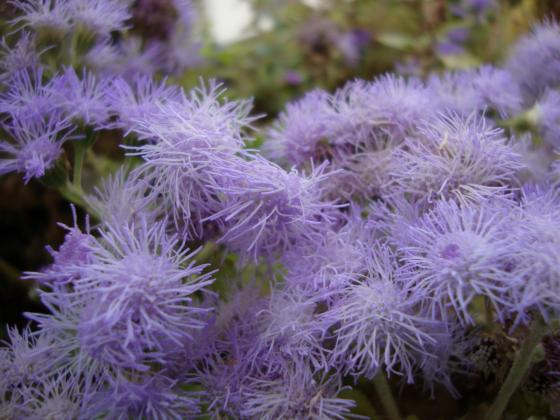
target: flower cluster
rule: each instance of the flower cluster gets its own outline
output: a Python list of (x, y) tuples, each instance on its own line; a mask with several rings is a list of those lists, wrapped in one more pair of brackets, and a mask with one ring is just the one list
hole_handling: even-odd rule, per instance
[[(468, 359), (474, 327), (481, 322), (519, 332), (535, 321), (550, 325), (560, 312), (560, 187), (557, 164), (534, 158), (557, 148), (560, 108), (555, 51), (560, 47), (560, 26), (549, 21), (518, 42), (505, 65), (432, 75), (425, 80), (386, 75), (371, 81), (353, 80), (332, 94), (318, 89), (291, 103), (264, 134), (263, 154), (248, 147), (258, 117), (251, 115), (251, 101), (226, 101), (222, 85), (211, 80), (188, 92), (153, 73), (176, 73), (187, 65), (186, 41), (194, 19), (189, 1), (51, 0), (14, 0), (19, 13), (13, 22), (19, 41), (2, 43), (0, 114), (2, 132), (0, 174), (20, 172), (27, 183), (34, 177), (47, 181), (52, 171), (65, 170), (65, 149), (74, 149), (73, 180), (63, 180), (62, 191), (92, 213), (82, 229), (76, 217), (59, 249), (49, 249), (54, 262), (38, 272), (27, 272), (23, 279), (40, 284), (38, 295), (49, 313), (27, 313), (32, 325), (21, 332), (13, 329), (0, 353), (0, 416), (14, 418), (192, 418), (202, 413), (246, 419), (341, 419), (349, 415), (356, 402), (338, 395), (354, 382), (387, 376), (401, 378), (404, 384), (420, 381), (429, 389), (440, 383), (456, 396), (452, 375), (475, 369)], [(103, 182), (84, 193), (80, 165), (96, 134), (109, 132), (120, 139), (126, 163)], [(58, 69), (41, 62), (50, 53), (69, 60)], [(62, 41), (38, 53), (38, 48), (52, 38), (76, 43), (64, 50)], [(528, 55), (541, 66), (535, 73), (522, 64)], [(484, 2), (472, 2), (470, 7), (485, 9)], [(123, 32), (123, 41), (115, 42), (114, 32)], [(517, 128), (522, 119), (530, 133)], [(136, 41), (143, 49), (128, 48)]]

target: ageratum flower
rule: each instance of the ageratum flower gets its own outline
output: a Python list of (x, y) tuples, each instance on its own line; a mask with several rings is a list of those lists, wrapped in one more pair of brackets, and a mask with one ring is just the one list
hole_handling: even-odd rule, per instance
[(481, 113), (488, 109), (494, 110), (503, 118), (513, 115), (521, 109), (522, 101), (522, 94), (517, 82), (509, 72), (487, 65), (483, 65), (476, 69), (463, 71), (447, 72), (442, 75), (432, 75), (427, 82), (428, 86), (434, 93), (441, 103), (441, 107), (466, 116), (477, 111)]
[(543, 96), (537, 101), (533, 109), (528, 114), (529, 118), (534, 119), (539, 129), (540, 134), (546, 143), (555, 149), (560, 149), (560, 93), (555, 90), (547, 90)]
[(10, 0), (10, 3), (16, 8), (20, 10), (21, 14), (10, 22), (14, 26), (18, 26), (23, 29), (32, 29), (37, 32), (42, 33), (50, 33), (58, 35), (60, 37), (69, 32), (72, 26), (69, 10), (69, 6), (70, 0)]
[(260, 332), (257, 339), (255, 357), (270, 357), (273, 353), (277, 353), (277, 357), (283, 357), (287, 360), (302, 360), (311, 365), (315, 370), (328, 369), (327, 360), (327, 352), (323, 347), (323, 342), (326, 332), (326, 325), (322, 325), (317, 316), (319, 299), (315, 298), (307, 298), (297, 290), (290, 289), (273, 292), (268, 300), (268, 307), (256, 313)]
[(184, 390), (179, 382), (160, 373), (151, 375), (141, 374), (120, 374), (111, 378), (108, 389), (97, 394), (85, 413), (87, 418), (112, 418), (119, 419), (136, 418), (169, 419), (179, 420), (193, 417), (200, 412), (199, 403), (199, 396), (197, 392)]
[(12, 172), (22, 173), (26, 184), (32, 178), (40, 178), (52, 167), (62, 152), (62, 146), (64, 142), (72, 138), (73, 126), (59, 115), (53, 114), (49, 119), (34, 117), (13, 119), (9, 124), (3, 124), (2, 129), (11, 137), (12, 141), (0, 140), (0, 151), (5, 157), (0, 160), (0, 175)]
[[(336, 290), (346, 285), (361, 275), (366, 269), (364, 254), (364, 244), (370, 243), (375, 234), (365, 224), (360, 215), (361, 209), (354, 205), (346, 215), (341, 215), (344, 225), (338, 229), (326, 230), (319, 240), (313, 243), (299, 243), (288, 251), (281, 259), (288, 272), (285, 276), (285, 282), (295, 289), (300, 293), (310, 296), (315, 296), (329, 290)], [(329, 297), (328, 293), (324, 293), (323, 299)]]
[(0, 114), (8, 114), (1, 118), (6, 119), (10, 116), (14, 119), (40, 118), (48, 116), (52, 114), (60, 113), (58, 101), (56, 99), (55, 92), (50, 82), (45, 82), (44, 71), (44, 67), (40, 66), (35, 68), (27, 69), (17, 72), (9, 79), (9, 88), (0, 94)]
[(433, 334), (435, 321), (422, 315), (418, 310), (421, 295), (412, 293), (408, 285), (399, 283), (395, 258), (386, 246), (376, 245), (367, 250), (367, 271), (340, 291), (337, 299), (322, 317), (331, 323), (334, 343), (331, 358), (332, 366), (337, 366), (344, 373), (371, 378), (384, 369), (389, 374), (403, 375), (409, 383), (413, 381), (413, 369), (420, 356), (428, 357), (427, 344), (437, 342), (437, 335)]
[(9, 415), (10, 418), (23, 418), (36, 420), (43, 419), (52, 419), (56, 418), (63, 419), (79, 418), (83, 414), (84, 396), (80, 394), (79, 383), (70, 373), (68, 376), (44, 378), (36, 382), (25, 384), (13, 390), (11, 397), (12, 406)]
[(305, 94), (305, 96), (297, 101), (288, 103), (285, 110), (281, 113), (273, 128), (268, 132), (268, 140), (263, 146), (267, 155), (276, 160), (292, 165), (300, 166), (305, 165), (311, 160), (318, 162), (328, 158), (329, 130), (329, 119), (334, 117), (334, 111), (330, 108), (328, 92), (317, 89)]
[(53, 259), (53, 263), (41, 272), (25, 272), (22, 278), (35, 280), (41, 283), (61, 285), (70, 282), (76, 274), (72, 272), (74, 267), (88, 264), (91, 260), (91, 243), (94, 239), (90, 232), (89, 218), (86, 218), (86, 223), (85, 234), (77, 225), (77, 216), (75, 207), (71, 206), (74, 220), (74, 226), (70, 227), (60, 223), (58, 225), (67, 231), (63, 242), (57, 251), (48, 246), (46, 247)]
[(146, 120), (150, 122), (150, 118), (154, 113), (158, 115), (158, 105), (169, 102), (176, 102), (181, 94), (181, 90), (175, 86), (168, 86), (164, 80), (158, 83), (152, 77), (145, 75), (136, 75), (130, 83), (121, 77), (116, 77), (111, 83), (110, 88), (107, 93), (108, 106), (112, 113), (116, 115), (117, 119), (115, 123), (109, 125), (109, 128), (118, 128), (122, 130), (127, 134), (133, 131), (138, 121)]
[(68, 298), (81, 306), (80, 318), (77, 324), (77, 332), (81, 350), (113, 366), (129, 367), (139, 370), (147, 370), (149, 362), (165, 363), (165, 355), (180, 347), (192, 338), (192, 331), (204, 326), (197, 314), (207, 310), (194, 305), (195, 294), (211, 283), (210, 273), (203, 274), (204, 266), (197, 266), (192, 259), (193, 253), (180, 249), (181, 244), (175, 236), (168, 236), (165, 232), (165, 222), (155, 223), (149, 226), (144, 219), (141, 225), (107, 226), (99, 230), (100, 238), (90, 242), (91, 255), (89, 263), (75, 266), (67, 271), (76, 273)]
[(354, 401), (338, 397), (339, 392), (343, 389), (335, 376), (328, 379), (323, 375), (316, 378), (309, 366), (295, 363), (290, 372), (278, 377), (271, 377), (253, 378), (244, 393), (243, 407), (240, 411), (242, 417), (269, 420), (281, 418), (302, 418), (315, 420), (324, 419), (343, 419), (347, 417), (350, 411), (355, 405)]
[(514, 224), (516, 235), (518, 239), (517, 247), (511, 252), (512, 262), (509, 268), (511, 278), (517, 280), (518, 284), (517, 293), (513, 297), (515, 304), (511, 311), (517, 316), (517, 322), (528, 322), (531, 318), (530, 311), (538, 311), (547, 322), (553, 319), (560, 313), (560, 299), (557, 292), (560, 287), (558, 261), (560, 257), (560, 194), (559, 189), (545, 185), (541, 186), (527, 185), (523, 190), (522, 202)]
[(16, 43), (12, 48), (4, 37), (0, 43), (0, 81), (6, 82), (5, 81), (12, 78), (16, 74), (37, 67), (39, 57), (41, 53), (36, 51), (35, 38), (33, 35), (28, 32), (23, 31), (20, 35)]
[(100, 187), (95, 189), (95, 194), (90, 196), (86, 197), (88, 204), (100, 215), (101, 219), (115, 225), (141, 225), (141, 219), (156, 221), (158, 216), (160, 216), (160, 209), (156, 205), (148, 196), (150, 187), (145, 180), (132, 177), (125, 168), (121, 168), (115, 174), (111, 175), (103, 181)]
[(219, 241), (226, 244), (233, 250), (256, 261), (261, 257), (272, 259), (283, 254), (291, 247), (300, 241), (315, 241), (321, 236), (321, 231), (336, 221), (336, 215), (333, 211), (338, 207), (331, 202), (322, 202), (323, 186), (328, 177), (323, 173), (325, 165), (318, 167), (308, 176), (302, 175), (295, 170), (289, 172), (262, 158), (256, 157), (249, 161), (239, 159), (235, 161), (227, 160), (220, 163), (216, 160), (214, 165), (209, 169), (217, 182), (206, 187), (221, 198), (221, 209), (204, 220), (216, 221), (223, 226), (223, 234)]
[(161, 200), (161, 204), (171, 216), (177, 228), (195, 237), (202, 237), (202, 220), (223, 208), (217, 195), (218, 189), (223, 183), (215, 178), (224, 178), (223, 169), (230, 167), (238, 167), (243, 160), (234, 153), (246, 154), (242, 149), (246, 137), (239, 131), (253, 120), (248, 114), (248, 103), (244, 101), (240, 102), (223, 102), (218, 99), (221, 92), (217, 90), (217, 85), (211, 84), (209, 90), (203, 87), (173, 103), (158, 105), (153, 113), (135, 117), (131, 122), (133, 132), (147, 143), (127, 148), (129, 155), (140, 156), (145, 162), (133, 172), (133, 176), (147, 181), (152, 187), (151, 196), (155, 203)]
[(96, 77), (93, 73), (88, 71), (84, 68), (79, 77), (74, 69), (69, 67), (65, 69), (63, 73), (50, 81), (50, 88), (55, 98), (55, 102), (69, 118), (76, 119), (84, 124), (99, 127), (106, 125), (109, 115), (107, 95), (110, 87), (111, 80), (106, 77)]
[(61, 357), (52, 346), (52, 338), (47, 334), (37, 333), (33, 333), (29, 328), (25, 328), (21, 333), (15, 328), (8, 328), (7, 330), (9, 339), (0, 350), (0, 395), (6, 395), (11, 393), (15, 389), (24, 384), (33, 384), (45, 377)]
[[(515, 46), (506, 64), (506, 68), (513, 76), (523, 91), (526, 105), (530, 106), (534, 100), (543, 94), (547, 88), (557, 87), (560, 82), (560, 27), (555, 21), (544, 21), (534, 27), (531, 33), (521, 38)], [(530, 67), (526, 63), (531, 63)]]
[(404, 265), (403, 280), (419, 296), (425, 296), (423, 304), (434, 318), (448, 319), (448, 310), (456, 313), (462, 323), (466, 324), (474, 322), (468, 306), (476, 296), (483, 296), (492, 304), (501, 322), (512, 304), (510, 295), (516, 284), (508, 271), (515, 243), (515, 239), (511, 232), (513, 221), (508, 215), (511, 204), (504, 200), (495, 203), (491, 202), (460, 205), (453, 201), (440, 201), (417, 222), (402, 226), (403, 232), (399, 248)]
[(436, 120), (423, 125), (416, 136), (408, 138), (404, 147), (396, 149), (394, 153), (394, 160), (390, 174), (395, 195), (406, 195), (419, 200), (441, 197), (445, 198), (455, 196), (477, 200), (494, 194), (517, 184), (517, 174), (523, 167), (519, 155), (515, 152), (501, 129), (492, 127), (485, 119), (474, 113), (466, 118), (455, 114), (442, 115)]
[(89, 31), (92, 33), (106, 37), (109, 37), (113, 31), (121, 31), (127, 28), (126, 22), (131, 16), (129, 10), (130, 0), (67, 0), (67, 12), (75, 28)]

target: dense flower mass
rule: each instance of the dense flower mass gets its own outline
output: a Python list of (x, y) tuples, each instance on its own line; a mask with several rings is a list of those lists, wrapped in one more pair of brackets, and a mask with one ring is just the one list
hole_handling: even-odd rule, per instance
[[(318, 88), (289, 103), (272, 124), (258, 119), (249, 100), (227, 100), (221, 83), (203, 80), (188, 93), (177, 82), (184, 70), (199, 63), (194, 4), (187, 0), (13, 0), (12, 32), (0, 43), (0, 174), (19, 173), (27, 184), (35, 179), (55, 188), (89, 213), (82, 224), (73, 206), (74, 226), (64, 226), (65, 240), (56, 250), (48, 247), (52, 263), (38, 271), (24, 273), (23, 280), (35, 285), (45, 312), (25, 314), (31, 322), (23, 331), (10, 327), (7, 341), (0, 349), (0, 418), (194, 418), (199, 415), (245, 419), (342, 419), (352, 415), (364, 383), (401, 379), (403, 385), (420, 382), (433, 394), (442, 384), (456, 398), (455, 377), (475, 372), (477, 363), (491, 366), (482, 331), (518, 335), (509, 340), (517, 345), (526, 334), (537, 346), (544, 334), (534, 339), (532, 330), (550, 332), (560, 313), (560, 166), (554, 161), (560, 141), (560, 27), (547, 20), (517, 42), (505, 64), (434, 73), (422, 78), (386, 74), (371, 81), (355, 79), (332, 93)], [(550, 334), (544, 339), (546, 378), (560, 388), (558, 337)], [(118, 141), (123, 154), (119, 162), (101, 159), (92, 145), (100, 138)], [(458, 1), (455, 13), (470, 13), (477, 19), (496, 5), (492, 1)], [(352, 45), (337, 41), (352, 63), (369, 39), (356, 31)], [(461, 49), (469, 33), (449, 30), (446, 41)], [(106, 179), (82, 181), (86, 169), (110, 174)]]

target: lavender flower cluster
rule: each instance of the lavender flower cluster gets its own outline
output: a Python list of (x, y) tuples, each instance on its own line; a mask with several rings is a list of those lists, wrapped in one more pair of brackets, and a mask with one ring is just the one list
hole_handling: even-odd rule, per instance
[[(207, 82), (188, 92), (155, 74), (177, 72), (185, 66), (184, 37), (193, 17), (186, 0), (169, 1), (177, 11), (166, 16), (162, 1), (86, 0), (13, 0), (20, 13), (12, 22), (18, 42), (4, 41), (1, 68), (0, 112), (2, 128), (0, 174), (19, 172), (26, 182), (56, 172), (66, 148), (86, 148), (95, 134), (117, 129), (127, 155), (126, 164), (82, 200), (95, 222), (68, 226), (64, 244), (51, 252), (53, 263), (39, 272), (27, 272), (23, 279), (39, 283), (39, 295), (49, 314), (27, 314), (33, 325), (23, 331), (9, 330), (10, 340), (0, 351), (0, 418), (192, 418), (204, 412), (215, 417), (341, 419), (349, 415), (356, 402), (339, 396), (347, 383), (382, 375), (425, 384), (428, 392), (440, 383), (456, 396), (452, 376), (473, 369), (468, 357), (475, 325), (488, 321), (516, 331), (536, 322), (552, 324), (560, 310), (560, 167), (553, 160), (560, 143), (560, 26), (546, 21), (517, 43), (504, 66), (434, 74), (427, 80), (385, 75), (372, 81), (354, 80), (332, 94), (318, 89), (290, 104), (267, 132), (262, 152), (245, 147), (255, 124), (250, 101), (226, 101), (220, 83)], [(234, 258), (239, 275), (220, 277), (221, 267), (203, 262), (208, 252)], [(139, 42), (131, 23), (135, 18), (147, 20), (150, 38)], [(51, 64), (69, 51), (70, 59), (62, 69)], [(241, 280), (243, 268), (252, 266), (260, 274)], [(488, 318), (482, 322), (476, 303), (486, 305)], [(74, 170), (74, 193), (83, 193)], [(175, 26), (166, 23), (169, 16), (176, 18)]]

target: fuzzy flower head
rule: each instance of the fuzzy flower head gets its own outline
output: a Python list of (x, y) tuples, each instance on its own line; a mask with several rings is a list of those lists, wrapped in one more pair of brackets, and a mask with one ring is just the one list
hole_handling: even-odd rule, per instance
[(273, 129), (269, 133), (269, 139), (264, 146), (266, 153), (275, 160), (284, 161), (291, 165), (305, 165), (311, 160), (318, 162), (326, 158), (328, 151), (329, 119), (333, 117), (334, 113), (330, 106), (328, 92), (317, 89), (307, 93), (304, 97), (297, 101), (289, 103), (281, 114)]
[(439, 100), (443, 108), (467, 116), (474, 112), (482, 113), (488, 109), (496, 111), (502, 117), (510, 116), (521, 109), (522, 101), (522, 95), (518, 85), (509, 72), (488, 65), (484, 65), (476, 69), (471, 70), (447, 72), (442, 75), (432, 75), (428, 81), (428, 85)]
[(12, 20), (10, 24), (19, 26), (26, 29), (32, 29), (41, 34), (46, 33), (55, 35), (61, 37), (71, 29), (71, 20), (69, 11), (70, 5), (70, 0), (11, 0), (11, 4), (21, 12), (21, 15)]
[(294, 364), (291, 370), (277, 378), (252, 378), (248, 385), (248, 389), (244, 393), (244, 399), (241, 411), (242, 417), (270, 420), (281, 418), (302, 418), (315, 420), (324, 419), (344, 419), (355, 404), (353, 400), (346, 400), (337, 396), (342, 388), (336, 381), (336, 379), (314, 378), (312, 370), (307, 365)]
[(470, 199), (476, 199), (493, 194), (497, 191), (516, 184), (516, 175), (523, 168), (519, 156), (512, 148), (501, 129), (490, 127), (485, 119), (473, 114), (466, 118), (454, 114), (446, 116), (442, 115), (437, 121), (424, 125), (419, 131), (417, 137), (409, 138), (404, 147), (397, 149), (394, 154), (394, 160), (390, 174), (396, 195), (404, 194), (419, 199), (429, 199), (436, 197), (464, 196)]
[(163, 222), (149, 226), (145, 220), (141, 225), (107, 226), (99, 232), (102, 237), (88, 242), (90, 253), (88, 263), (68, 267), (67, 272), (73, 273), (72, 290), (67, 292), (72, 305), (79, 309), (77, 333), (81, 349), (95, 358), (118, 366), (129, 367), (143, 370), (147, 368), (145, 364), (151, 361), (160, 360), (163, 354), (191, 339), (192, 330), (202, 326), (196, 315), (204, 310), (193, 305), (194, 294), (212, 282), (208, 274), (202, 274), (203, 266), (196, 266), (190, 254), (179, 249), (180, 245), (176, 238), (167, 236)]
[(219, 196), (223, 196), (222, 209), (206, 219), (222, 224), (224, 233), (220, 240), (236, 251), (256, 261), (259, 257), (272, 258), (283, 254), (299, 241), (314, 241), (323, 229), (335, 221), (333, 210), (337, 208), (332, 202), (322, 202), (322, 185), (327, 178), (323, 173), (324, 166), (315, 169), (311, 175), (305, 177), (294, 170), (288, 172), (262, 158), (256, 158), (250, 161), (238, 160), (236, 165), (217, 165), (213, 168), (216, 172), (215, 177), (223, 176), (219, 184), (211, 186)]
[[(520, 86), (525, 97), (526, 105), (531, 105), (534, 100), (544, 93), (547, 88), (557, 87), (560, 82), (560, 26), (555, 21), (544, 21), (534, 27), (531, 33), (521, 38), (514, 47), (506, 66), (507, 70), (511, 73)], [(531, 63), (530, 67), (527, 63)]]
[(512, 222), (508, 215), (509, 203), (503, 202), (460, 205), (453, 201), (440, 201), (418, 221), (402, 228), (406, 230), (401, 239), (400, 249), (405, 268), (403, 278), (418, 295), (426, 297), (423, 305), (427, 305), (432, 316), (447, 319), (449, 310), (455, 312), (463, 323), (472, 323), (473, 319), (469, 311), (469, 305), (475, 296), (484, 296), (492, 303), (501, 320), (511, 306), (509, 295), (514, 284), (508, 271), (515, 239), (509, 234)]
[(553, 90), (547, 90), (543, 96), (537, 101), (532, 109), (527, 114), (530, 120), (536, 124), (543, 139), (551, 148), (560, 149), (560, 92)]
[(56, 101), (58, 105), (68, 117), (76, 119), (87, 125), (100, 126), (104, 125), (109, 118), (109, 114), (106, 97), (110, 84), (110, 80), (106, 77), (96, 77), (94, 74), (83, 69), (80, 76), (71, 68), (66, 68), (63, 74), (55, 78), (51, 82), (52, 90), (56, 96)]
[(114, 31), (121, 31), (126, 29), (126, 22), (131, 16), (129, 12), (130, 0), (70, 0), (68, 3), (68, 13), (75, 27), (91, 32), (91, 33), (107, 37)]
[(4, 129), (11, 137), (13, 141), (0, 141), (0, 150), (6, 157), (0, 160), (0, 175), (11, 172), (22, 173), (26, 183), (33, 178), (40, 178), (53, 166), (62, 152), (62, 146), (64, 142), (71, 138), (72, 131), (69, 122), (60, 118), (55, 117), (48, 120), (35, 118), (31, 119), (15, 119), (8, 125), (4, 125)]
[(57, 251), (48, 246), (46, 247), (53, 259), (53, 263), (41, 272), (26, 272), (22, 279), (31, 279), (43, 283), (65, 284), (71, 281), (74, 277), (72, 270), (74, 267), (88, 264), (91, 260), (91, 244), (94, 239), (90, 232), (89, 219), (86, 217), (86, 228), (84, 233), (77, 225), (77, 216), (75, 207), (72, 205), (72, 209), (74, 220), (74, 226), (70, 227), (60, 223), (59, 226), (67, 231), (63, 242)]
[(390, 374), (403, 375), (409, 383), (413, 381), (412, 375), (416, 358), (422, 355), (427, 355), (426, 345), (437, 341), (432, 334), (434, 321), (418, 314), (418, 295), (413, 294), (397, 282), (395, 258), (385, 246), (376, 246), (370, 249), (367, 262), (367, 272), (341, 290), (337, 299), (330, 309), (323, 314), (326, 320), (331, 320), (335, 343), (332, 352), (332, 363), (338, 365), (343, 372), (358, 376), (364, 375), (369, 378), (374, 376), (383, 368)]
[(288, 360), (305, 360), (318, 370), (327, 367), (326, 351), (322, 346), (322, 340), (327, 330), (322, 326), (316, 315), (318, 309), (317, 300), (307, 298), (296, 290), (287, 290), (273, 293), (270, 297), (268, 308), (262, 310), (257, 314), (261, 332), (257, 340), (257, 357), (263, 357), (263, 354), (279, 353), (281, 357), (285, 357)]
[(511, 265), (511, 277), (518, 281), (518, 293), (514, 295), (515, 305), (512, 311), (517, 317), (518, 322), (527, 322), (529, 313), (534, 310), (540, 313), (547, 322), (560, 313), (560, 300), (557, 292), (560, 286), (558, 263), (560, 256), (560, 245), (559, 241), (560, 229), (560, 194), (558, 189), (546, 185), (542, 186), (528, 186), (523, 189), (522, 205), (516, 216), (515, 230), (518, 241), (517, 246), (512, 253), (513, 261)]
[(0, 43), (0, 81), (6, 81), (16, 74), (25, 70), (29, 71), (31, 69), (37, 66), (40, 53), (36, 52), (35, 37), (28, 32), (22, 32), (19, 37), (15, 45), (12, 48), (8, 43), (4, 37)]

